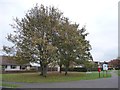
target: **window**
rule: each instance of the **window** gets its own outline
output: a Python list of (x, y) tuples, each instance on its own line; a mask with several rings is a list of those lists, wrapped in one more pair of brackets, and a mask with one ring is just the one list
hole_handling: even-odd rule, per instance
[(20, 69), (26, 69), (26, 66), (21, 66)]
[(7, 67), (7, 65), (2, 65), (2, 69), (6, 69)]
[(11, 69), (15, 69), (17, 67), (15, 65), (11, 65)]

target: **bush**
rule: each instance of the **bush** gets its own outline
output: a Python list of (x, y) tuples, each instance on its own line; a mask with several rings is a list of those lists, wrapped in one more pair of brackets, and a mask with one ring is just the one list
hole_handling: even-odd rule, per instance
[(55, 67), (51, 67), (53, 68), (48, 68), (48, 71), (57, 71), (57, 68)]
[(87, 69), (85, 68), (74, 68), (73, 71), (82, 72), (87, 72)]
[[(86, 72), (88, 70), (85, 68), (68, 68), (68, 71), (75, 72)], [(62, 71), (65, 71), (65, 68), (62, 68)]]
[(16, 71), (18, 70), (14, 71), (2, 71), (3, 75), (5, 73), (29, 73), (38, 72), (35, 70), (24, 70)]
[(116, 67), (115, 70), (120, 70), (120, 68), (118, 67)]
[(108, 70), (113, 70), (113, 68), (108, 68)]
[(91, 71), (98, 71), (98, 68), (92, 68)]

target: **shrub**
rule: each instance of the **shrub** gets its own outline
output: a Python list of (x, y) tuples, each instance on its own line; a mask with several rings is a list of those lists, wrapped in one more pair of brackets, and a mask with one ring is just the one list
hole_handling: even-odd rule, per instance
[[(81, 68), (77, 67), (79, 68), (69, 68), (68, 71), (75, 72), (86, 72), (88, 70), (85, 68)], [(62, 71), (65, 71), (65, 68), (62, 68)]]

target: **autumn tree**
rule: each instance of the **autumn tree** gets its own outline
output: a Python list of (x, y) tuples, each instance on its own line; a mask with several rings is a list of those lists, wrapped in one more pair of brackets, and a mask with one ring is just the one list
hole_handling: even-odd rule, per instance
[(17, 59), (18, 60), (22, 62), (23, 62), (24, 59), (26, 63), (32, 61), (36, 62), (38, 61), (40, 62), (41, 70), (41, 75), (46, 76), (47, 69), (47, 65), (54, 60), (54, 53), (55, 53), (57, 49), (56, 46), (52, 45), (52, 35), (55, 34), (55, 27), (56, 27), (58, 23), (61, 18), (62, 14), (59, 10), (54, 8), (55, 7), (45, 7), (42, 5), (39, 7), (37, 4), (35, 7), (30, 10), (26, 13), (25, 17), (20, 20), (17, 17), (15, 20), (15, 24), (11, 25), (15, 30), (15, 34), (12, 34), (8, 35), (7, 39), (15, 45), (13, 47), (9, 47), (5, 46), (3, 47), (5, 51), (7, 51), (9, 53), (11, 52), (11, 48), (13, 48), (15, 51), (15, 55)]
[(85, 28), (79, 29), (79, 25), (75, 23), (76, 24), (72, 24), (69, 20), (68, 18), (64, 17), (62, 12), (61, 12), (57, 9), (53, 7), (46, 7), (42, 5), (40, 7), (37, 5), (28, 11), (22, 19), (14, 18), (15, 24), (10, 25), (15, 29), (14, 34), (9, 34), (7, 38), (7, 39), (15, 45), (11, 46), (13, 47), (3, 46), (4, 51), (7, 53), (14, 53), (14, 55), (13, 55), (17, 61), (25, 63), (26, 62), (39, 62), (39, 63), (41, 67), (41, 75), (45, 77), (46, 77), (47, 73), (47, 68), (49, 63), (56, 62), (60, 65), (61, 68), (61, 65), (64, 65), (65, 69), (65, 75), (67, 75), (68, 67), (69, 69), (70, 62), (80, 62), (82, 61), (91, 59), (91, 53), (90, 55), (91, 46), (88, 40), (85, 39), (85, 38), (88, 34)]
[(120, 59), (118, 58), (116, 59), (114, 59), (108, 62), (109, 66), (113, 67), (114, 68), (120, 68)]
[(84, 26), (82, 29), (79, 29), (79, 25), (75, 23), (76, 24), (71, 24), (68, 18), (64, 18), (61, 22), (60, 25), (61, 25), (56, 34), (54, 38), (54, 42), (53, 42), (58, 49), (57, 51), (59, 60), (58, 63), (60, 66), (60, 74), (61, 72), (62, 65), (64, 65), (65, 71), (65, 75), (67, 75), (67, 73), (69, 66), (71, 62), (75, 62), (79, 63), (78, 62), (83, 64), (84, 60), (92, 60), (92, 56), (90, 52), (91, 48), (91, 46), (88, 40), (85, 39), (85, 37), (89, 34), (85, 32), (87, 31), (86, 30)]

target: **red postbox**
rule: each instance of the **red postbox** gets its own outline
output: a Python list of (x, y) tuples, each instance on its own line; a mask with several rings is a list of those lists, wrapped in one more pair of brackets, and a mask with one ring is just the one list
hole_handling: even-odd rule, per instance
[(98, 72), (101, 72), (101, 69), (99, 65), (98, 68)]
[(101, 67), (99, 66), (98, 66), (99, 78), (100, 78)]
[(98, 72), (101, 72), (101, 68), (98, 68)]

